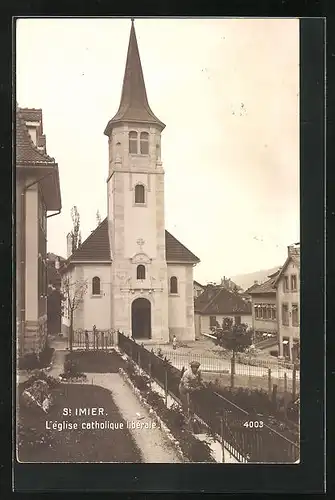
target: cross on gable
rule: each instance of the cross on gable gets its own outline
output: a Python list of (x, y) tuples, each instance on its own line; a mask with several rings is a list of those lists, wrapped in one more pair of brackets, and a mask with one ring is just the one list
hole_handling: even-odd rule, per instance
[(138, 238), (140, 239), (137, 239), (137, 244), (139, 245), (141, 252), (142, 250), (142, 246), (143, 246), (145, 242), (142, 238)]

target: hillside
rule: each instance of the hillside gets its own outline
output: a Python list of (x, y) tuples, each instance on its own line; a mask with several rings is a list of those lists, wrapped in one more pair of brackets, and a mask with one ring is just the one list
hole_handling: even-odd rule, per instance
[(272, 274), (278, 270), (280, 266), (277, 266), (270, 269), (262, 270), (260, 270), (255, 272), (233, 276), (231, 278), (236, 284), (240, 286), (245, 290), (254, 284), (255, 281), (258, 281), (259, 283), (264, 282), (267, 278), (268, 276)]

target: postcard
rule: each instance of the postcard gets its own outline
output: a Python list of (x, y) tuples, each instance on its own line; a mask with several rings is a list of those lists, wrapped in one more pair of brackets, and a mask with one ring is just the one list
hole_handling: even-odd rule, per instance
[(241, 18), (194, 19), (64, 18), (21, 18), (16, 25), (16, 346), (16, 457), (19, 463), (161, 463), (298, 464), (300, 460), (300, 252), (299, 175), (299, 19)]

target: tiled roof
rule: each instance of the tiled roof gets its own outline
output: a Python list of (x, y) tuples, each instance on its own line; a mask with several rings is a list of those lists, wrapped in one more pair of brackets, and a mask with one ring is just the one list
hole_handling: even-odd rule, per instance
[(38, 149), (35, 145), (30, 136), (28, 131), (20, 108), (18, 108), (16, 114), (16, 164), (33, 165), (45, 164), (56, 165), (55, 160), (49, 156)]
[(20, 108), (20, 113), (22, 118), (27, 121), (37, 121), (41, 123), (41, 129), (42, 127), (42, 109), (38, 108), (39, 109), (33, 108)]
[(165, 231), (166, 256), (166, 262), (176, 262), (195, 263), (199, 263), (200, 259), (197, 257), (181, 243), (173, 236), (167, 231)]
[[(107, 261), (111, 260), (110, 251), (108, 229), (108, 222), (107, 217), (91, 234), (73, 254), (67, 259), (66, 263), (85, 262), (92, 262)], [(195, 263), (199, 262), (199, 259), (175, 238), (171, 234), (166, 231), (166, 262)]]
[(82, 244), (70, 257), (67, 262), (85, 261), (107, 261), (111, 260), (108, 230), (108, 221), (106, 217), (101, 223), (88, 237)]
[(158, 124), (162, 129), (166, 126), (154, 115), (149, 105), (145, 85), (143, 73), (134, 25), (132, 21), (124, 78), (120, 105), (117, 113), (109, 122), (105, 130), (105, 135), (109, 136), (112, 125), (116, 122), (123, 121), (144, 122)]
[(259, 286), (259, 284), (258, 283), (254, 283), (253, 285), (246, 290), (245, 290), (244, 294), (250, 294), (253, 290)]
[(194, 281), (194, 285), (201, 287), (203, 289), (205, 289), (205, 286), (204, 286), (195, 280)]
[(208, 286), (205, 290), (195, 301), (195, 311), (204, 314), (211, 314), (215, 315), (220, 314), (235, 314), (239, 313), (244, 314), (251, 314), (251, 305), (243, 300), (238, 294), (230, 292), (226, 288), (219, 286)]
[(276, 291), (274, 287), (274, 285), (275, 279), (272, 278), (259, 285), (258, 285), (250, 291), (248, 293), (251, 295), (261, 294), (268, 293), (275, 293)]

